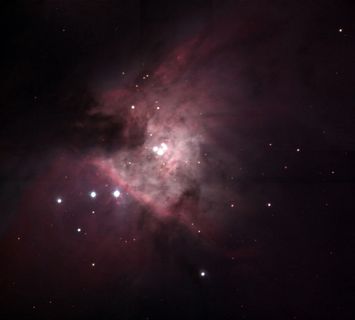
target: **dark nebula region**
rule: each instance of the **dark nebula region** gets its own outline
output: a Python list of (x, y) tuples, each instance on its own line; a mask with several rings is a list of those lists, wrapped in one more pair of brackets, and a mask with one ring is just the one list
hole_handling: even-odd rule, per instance
[(7, 2), (1, 9), (2, 35), (0, 202), (0, 319), (354, 319), (355, 290), (352, 252), (355, 179), (354, 19), (355, 5), (353, 1), (270, 1), (192, 0), (188, 1), (32, 0)]

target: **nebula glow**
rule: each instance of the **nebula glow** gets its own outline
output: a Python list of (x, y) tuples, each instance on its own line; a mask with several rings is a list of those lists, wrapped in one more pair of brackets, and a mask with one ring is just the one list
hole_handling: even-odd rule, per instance
[(342, 220), (349, 222), (353, 212), (354, 174), (354, 52), (353, 1), (270, 1), (192, 0), (164, 1), (99, 0), (85, 1), (43, 0), (39, 1), (10, 1), (2, 8), (4, 65), (2, 69), (0, 187), (0, 319), (180, 319), (354, 319), (344, 312), (352, 287), (335, 276), (338, 266), (346, 281), (354, 275), (350, 263), (339, 263), (344, 252), (351, 252), (346, 236), (354, 233), (351, 229), (339, 232)]

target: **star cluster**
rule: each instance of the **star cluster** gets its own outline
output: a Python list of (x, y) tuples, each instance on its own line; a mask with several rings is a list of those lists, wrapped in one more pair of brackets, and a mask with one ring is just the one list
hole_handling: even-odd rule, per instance
[[(283, 4), (278, 1), (108, 1), (44, 1), (10, 5), (4, 9), (4, 49), (6, 56), (3, 74), (0, 142), (3, 150), (0, 165), (2, 211), (0, 223), (0, 318), (47, 319), (256, 319), (335, 319), (350, 316), (345, 304), (347, 292), (338, 295), (343, 283), (335, 276), (342, 252), (348, 249), (347, 235), (353, 210), (354, 153), (353, 68), (353, 5), (329, 0)], [(342, 274), (352, 276), (352, 263), (341, 264)], [(342, 218), (348, 227), (339, 233)]]

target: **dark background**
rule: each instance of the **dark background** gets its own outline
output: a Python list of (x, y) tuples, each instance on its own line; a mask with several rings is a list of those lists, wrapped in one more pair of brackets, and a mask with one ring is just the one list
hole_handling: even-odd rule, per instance
[[(2, 318), (71, 319), (91, 318), (114, 319), (304, 319), (308, 318), (331, 319), (354, 318), (353, 225), (355, 184), (355, 106), (354, 3), (350, 1), (167, 1), (49, 0), (45, 1), (8, 1), (1, 9), (1, 58), (0, 163), (0, 314)], [(227, 171), (246, 167), (234, 188), (244, 199), (242, 211), (255, 213), (243, 219), (243, 225), (223, 227), (225, 234), (213, 247), (201, 244), (180, 227), (164, 226), (153, 236), (148, 236), (161, 260), (148, 263), (153, 257), (134, 263), (134, 267), (121, 270), (115, 262), (105, 261), (106, 269), (89, 284), (74, 259), (76, 246), (58, 244), (38, 221), (51, 213), (46, 204), (42, 207), (36, 178), (51, 167), (57, 149), (66, 149), (76, 154), (85, 154), (100, 145), (107, 153), (120, 145), (111, 138), (119, 128), (101, 131), (95, 124), (88, 130), (73, 129), (73, 123), (86, 120), (86, 112), (97, 103), (92, 93), (93, 83), (104, 82), (107, 87), (116, 73), (136, 67), (136, 61), (144, 61), (152, 70), (172, 48), (205, 27), (218, 29), (218, 35), (229, 33), (229, 43), (220, 49), (236, 55), (245, 66), (240, 84), (257, 106), (261, 127), (246, 126), (240, 149), (230, 149), (231, 156), (239, 159), (238, 168), (228, 167)], [(220, 249), (237, 248), (242, 251), (246, 249), (235, 262), (221, 257)], [(234, 16), (239, 28), (232, 32), (222, 23), (224, 15)], [(210, 276), (202, 280), (198, 275), (199, 259), (207, 264)], [(177, 235), (165, 248), (163, 244), (170, 227)], [(274, 198), (271, 217), (258, 202), (265, 203)], [(18, 244), (18, 229), (25, 233), (25, 249)], [(124, 255), (144, 255), (144, 250), (140, 249)], [(164, 265), (172, 259), (174, 266), (165, 272)], [(61, 264), (62, 258), (72, 261), (67, 269)], [(111, 237), (104, 246), (116, 247)], [(96, 138), (103, 135), (107, 138), (104, 144)], [(240, 83), (225, 83), (229, 89)], [(74, 168), (81, 162), (77, 158), (72, 163)], [(279, 103), (280, 111), (269, 106)], [(253, 243), (261, 246), (248, 251)], [(120, 257), (119, 264), (125, 264), (125, 257)], [(69, 237), (65, 232), (55, 237)], [(83, 174), (91, 175), (88, 168)]]

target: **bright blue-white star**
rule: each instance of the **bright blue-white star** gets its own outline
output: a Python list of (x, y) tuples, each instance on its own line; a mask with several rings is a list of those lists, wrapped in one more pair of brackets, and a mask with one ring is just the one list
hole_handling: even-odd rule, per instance
[(120, 197), (120, 193), (121, 194), (119, 190), (116, 190), (112, 193), (115, 198), (116, 198)]

